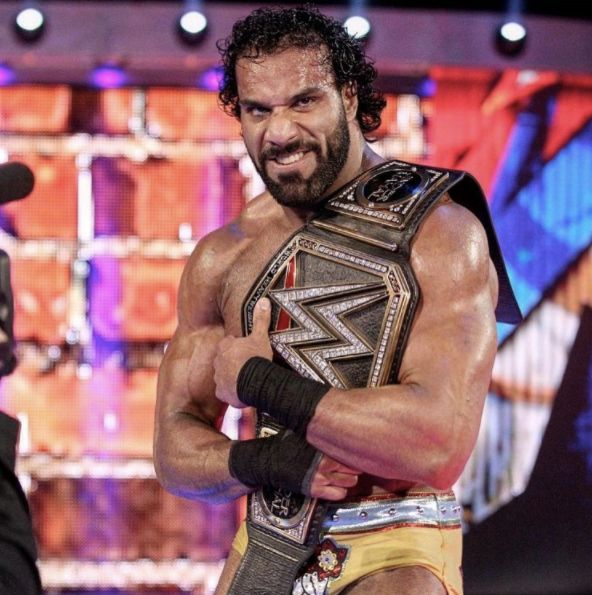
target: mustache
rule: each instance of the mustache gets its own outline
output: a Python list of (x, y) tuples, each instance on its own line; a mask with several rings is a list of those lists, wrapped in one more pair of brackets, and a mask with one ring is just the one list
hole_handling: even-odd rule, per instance
[(279, 157), (287, 156), (287, 155), (301, 151), (312, 151), (320, 155), (321, 151), (320, 146), (316, 143), (312, 141), (293, 141), (283, 146), (270, 145), (262, 150), (260, 156), (261, 162)]

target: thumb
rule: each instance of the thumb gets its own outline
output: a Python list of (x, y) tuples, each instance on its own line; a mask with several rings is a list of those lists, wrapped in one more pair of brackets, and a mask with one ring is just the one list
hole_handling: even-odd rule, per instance
[(271, 304), (269, 298), (261, 298), (256, 304), (253, 313), (253, 325), (251, 334), (255, 334), (267, 337), (271, 320)]

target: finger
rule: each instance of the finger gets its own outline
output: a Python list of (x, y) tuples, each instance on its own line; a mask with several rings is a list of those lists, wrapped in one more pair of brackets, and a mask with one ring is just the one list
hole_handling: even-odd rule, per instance
[(318, 471), (325, 473), (335, 472), (346, 473), (353, 475), (359, 475), (360, 471), (343, 464), (327, 456), (324, 456), (319, 465)]
[(271, 320), (271, 304), (269, 298), (262, 298), (256, 303), (253, 314), (253, 325), (251, 334), (267, 337)]
[(358, 476), (356, 475), (335, 473), (318, 473), (313, 481), (313, 486), (328, 486), (345, 487), (350, 488), (355, 486), (358, 482)]
[(361, 472), (358, 470), (339, 463), (334, 467), (333, 466), (332, 471), (336, 472), (341, 473), (358, 476)]
[(325, 500), (337, 501), (342, 500), (346, 497), (347, 493), (347, 489), (343, 488), (331, 486), (319, 486), (311, 488), (311, 496), (315, 498), (321, 498)]
[(327, 478), (327, 484), (335, 486), (344, 487), (352, 487), (356, 485), (358, 481), (358, 476), (349, 474), (339, 473), (331, 473)]
[(222, 354), (233, 345), (236, 339), (232, 335), (227, 335), (219, 341), (216, 347), (217, 354)]

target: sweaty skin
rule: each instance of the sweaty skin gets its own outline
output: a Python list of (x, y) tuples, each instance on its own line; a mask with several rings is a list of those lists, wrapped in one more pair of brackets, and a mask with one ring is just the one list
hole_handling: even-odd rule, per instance
[[(486, 234), (473, 215), (444, 197), (425, 219), (412, 246), (411, 263), (421, 289), (421, 298), (401, 367), (400, 384), (371, 389), (331, 390), (322, 398), (308, 427), (307, 440), (326, 455), (313, 477), (311, 495), (337, 501), (350, 494), (400, 491), (416, 485), (446, 490), (458, 479), (476, 440), (496, 349), (494, 308), (497, 300), (497, 276), (488, 255)], [(157, 474), (166, 489), (188, 498), (224, 501), (248, 493), (249, 489), (230, 476), (228, 469), (229, 440), (217, 430), (228, 402), (240, 406), (233, 390), (240, 367), (251, 355), (272, 356), (265, 330), (267, 311), (257, 307), (256, 333), (241, 339), (241, 306), (256, 277), (291, 234), (300, 228), (315, 208), (297, 181), (288, 196), (293, 206), (281, 206), (267, 191), (250, 202), (237, 220), (201, 239), (190, 259), (181, 280), (178, 301), (179, 325), (168, 347), (159, 372), (154, 451)], [(336, 180), (322, 193), (325, 197), (382, 159), (367, 146), (356, 119), (357, 99), (353, 88), (336, 89), (319, 49), (289, 49), (277, 54), (238, 62), (237, 71), (243, 138), (255, 165), (274, 181), (312, 177), (341, 121), (347, 126), (350, 142), (345, 162)], [(384, 572), (372, 578), (371, 593), (388, 593), (395, 579), (402, 593), (443, 593), (443, 586), (426, 569), (412, 568)], [(216, 593), (225, 593), (240, 559), (232, 550)], [(351, 593), (365, 592), (366, 578)]]

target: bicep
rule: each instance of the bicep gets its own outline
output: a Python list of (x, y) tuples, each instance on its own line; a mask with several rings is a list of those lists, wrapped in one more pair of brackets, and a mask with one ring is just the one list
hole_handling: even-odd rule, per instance
[(215, 386), (213, 376), (213, 362), (217, 345), (224, 335), (223, 327), (216, 325), (210, 325), (196, 329), (186, 329), (179, 327), (168, 346), (159, 370), (157, 392), (157, 420), (180, 414), (186, 414), (197, 418), (211, 425), (223, 414), (223, 406), (215, 397)]
[(470, 426), (472, 436), (478, 428), (484, 399), (487, 392), (497, 344), (494, 310), (497, 298), (497, 278), (489, 257), (486, 235), (478, 222), (467, 210), (455, 205), (441, 205), (429, 218), (414, 248), (414, 267), (421, 290), (421, 299), (401, 368), (400, 379), (401, 383), (413, 383), (429, 392), (442, 415), (460, 417)]
[(220, 271), (211, 265), (207, 248), (201, 248), (198, 244), (198, 248), (191, 257), (182, 275), (178, 295), (178, 325), (174, 335), (168, 345), (159, 369), (157, 392), (157, 421), (181, 414), (193, 416), (211, 425), (223, 412), (223, 407), (215, 397), (215, 387), (213, 377), (213, 362), (217, 346), (224, 335), (224, 327), (218, 308), (217, 299)]

